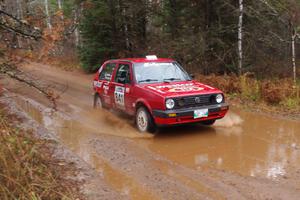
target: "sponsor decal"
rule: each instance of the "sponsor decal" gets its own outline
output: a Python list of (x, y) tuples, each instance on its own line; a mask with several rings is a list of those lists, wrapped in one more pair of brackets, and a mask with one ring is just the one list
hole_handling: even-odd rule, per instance
[(96, 87), (100, 88), (102, 86), (102, 82), (98, 81), (94, 81), (94, 87)]
[(205, 88), (196, 85), (192, 83), (188, 83), (190, 84), (180, 84), (168, 85), (164, 85), (153, 87), (155, 86), (149, 86), (149, 88), (156, 91), (161, 93), (172, 92), (185, 92), (200, 91), (204, 89)]
[(124, 93), (125, 95), (125, 87), (117, 86), (116, 85), (114, 94), (115, 100), (115, 102), (118, 107), (124, 108), (125, 106), (124, 95), (125, 97)]
[(108, 73), (105, 73), (105, 79), (107, 80), (111, 80), (112, 75)]
[(162, 91), (156, 87), (148, 86), (148, 88), (149, 88), (156, 91), (160, 93), (166, 93)]
[(108, 95), (106, 94), (108, 94), (109, 86), (107, 85), (103, 85), (104, 94)]

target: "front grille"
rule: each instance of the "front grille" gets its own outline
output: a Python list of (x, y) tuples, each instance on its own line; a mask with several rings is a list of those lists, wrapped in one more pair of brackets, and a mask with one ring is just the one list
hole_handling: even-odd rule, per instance
[[(202, 95), (188, 96), (185, 97), (175, 98), (175, 109), (186, 108), (203, 106), (207, 106), (217, 104), (215, 100), (215, 96), (218, 94), (206, 94)], [(224, 97), (223, 100), (224, 102)]]

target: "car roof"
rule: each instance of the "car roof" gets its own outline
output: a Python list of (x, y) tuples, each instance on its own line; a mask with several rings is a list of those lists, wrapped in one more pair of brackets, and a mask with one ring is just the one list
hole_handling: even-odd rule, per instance
[(121, 62), (119, 61), (130, 62), (138, 63), (151, 62), (174, 62), (174, 60), (173, 59), (165, 58), (150, 59), (144, 58), (125, 58), (121, 59), (113, 59), (108, 61), (113, 61), (117, 62), (115, 61)]

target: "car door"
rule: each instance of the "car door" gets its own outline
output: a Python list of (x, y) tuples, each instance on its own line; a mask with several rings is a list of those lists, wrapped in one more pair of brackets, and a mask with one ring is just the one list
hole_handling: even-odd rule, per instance
[(124, 62), (120, 62), (116, 71), (115, 75), (114, 80), (112, 83), (112, 87), (113, 91), (112, 90), (111, 94), (114, 100), (114, 104), (116, 108), (125, 111), (129, 114), (130, 114), (134, 113), (133, 108), (133, 98), (131, 90), (132, 90), (132, 68), (131, 63)]
[(104, 103), (107, 105), (112, 106), (113, 102), (113, 99), (110, 97), (109, 92), (110, 88), (112, 84), (113, 75), (117, 65), (118, 64), (113, 62), (109, 62), (104, 65), (102, 70), (99, 74), (98, 82), (96, 83), (98, 87), (98, 89), (97, 90)]

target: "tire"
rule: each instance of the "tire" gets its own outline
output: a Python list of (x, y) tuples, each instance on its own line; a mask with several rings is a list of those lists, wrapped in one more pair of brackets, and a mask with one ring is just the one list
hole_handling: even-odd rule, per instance
[(214, 124), (216, 120), (208, 120), (206, 121), (202, 121), (201, 124), (205, 125), (210, 126)]
[(143, 107), (139, 107), (136, 113), (136, 125), (139, 131), (142, 133), (148, 132), (153, 133), (156, 131), (156, 126), (152, 117), (149, 112), (146, 108), (142, 106)]
[(104, 107), (101, 99), (98, 93), (95, 93), (94, 98), (94, 100), (93, 105), (94, 109), (103, 109)]

